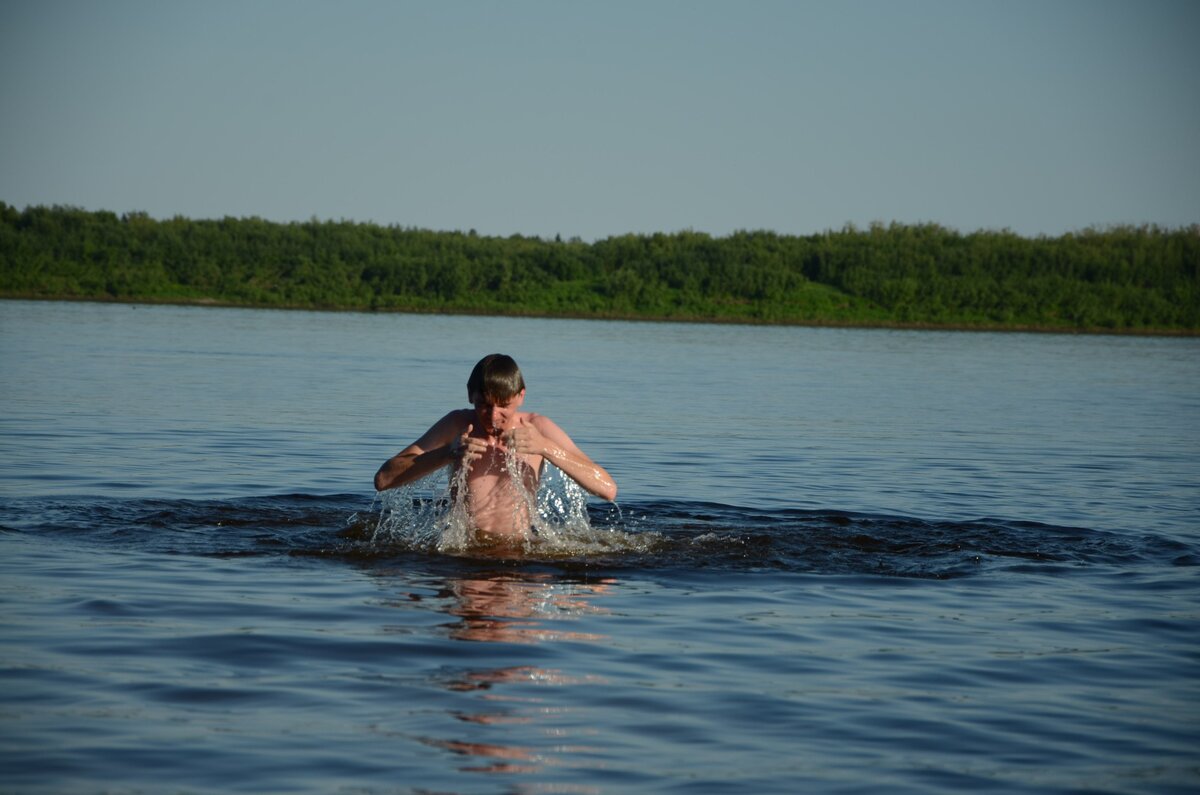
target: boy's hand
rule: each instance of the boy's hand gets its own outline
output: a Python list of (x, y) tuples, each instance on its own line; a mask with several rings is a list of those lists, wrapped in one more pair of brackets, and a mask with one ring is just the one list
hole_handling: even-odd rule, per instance
[(531, 418), (527, 416), (520, 419), (518, 425), (505, 436), (505, 440), (509, 448), (516, 453), (528, 455), (545, 455), (549, 440), (533, 424)]
[(464, 465), (468, 467), (482, 456), (488, 447), (487, 441), (471, 435), (473, 428), (473, 424), (469, 424), (463, 434), (457, 438), (451, 446), (450, 452), (452, 457), (458, 459)]

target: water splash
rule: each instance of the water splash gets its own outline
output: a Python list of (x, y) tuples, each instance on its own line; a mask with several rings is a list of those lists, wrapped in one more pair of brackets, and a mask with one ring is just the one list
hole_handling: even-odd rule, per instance
[(452, 555), (493, 555), (534, 559), (545, 559), (645, 552), (661, 538), (658, 533), (635, 533), (622, 529), (624, 523), (619, 506), (611, 503), (610, 520), (595, 526), (589, 515), (587, 491), (547, 461), (534, 493), (521, 487), (526, 464), (514, 452), (505, 455), (505, 472), (514, 491), (514, 526), (531, 525), (532, 534), (512, 544), (481, 544), (471, 522), (465, 468), (439, 472), (419, 481), (377, 495), (379, 517), (367, 542), (373, 549), (392, 549)]

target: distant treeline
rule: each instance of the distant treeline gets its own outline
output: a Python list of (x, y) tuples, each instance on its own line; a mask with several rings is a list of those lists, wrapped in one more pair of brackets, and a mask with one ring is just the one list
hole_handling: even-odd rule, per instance
[(1200, 226), (1169, 230), (1153, 226), (1090, 229), (1057, 237), (1026, 238), (1007, 231), (956, 232), (934, 224), (853, 226), (804, 237), (749, 230), (718, 238), (692, 231), (613, 237), (593, 242), (518, 236), (498, 237), (338, 221), (277, 224), (256, 218), (154, 220), (144, 213), (113, 214), (60, 206), (17, 209), (0, 202), (0, 296), (217, 303), (233, 305), (817, 324), (1183, 332), (1200, 332)]

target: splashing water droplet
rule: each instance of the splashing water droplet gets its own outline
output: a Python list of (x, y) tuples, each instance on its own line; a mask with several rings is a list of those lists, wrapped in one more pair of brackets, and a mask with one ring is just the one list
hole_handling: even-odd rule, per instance
[[(534, 491), (524, 488), (529, 466), (516, 454), (509, 450), (504, 457), (505, 472), (514, 491), (514, 526), (531, 526), (532, 534), (516, 545), (505, 545), (502, 550), (491, 548), (491, 552), (537, 559), (552, 559), (645, 552), (660, 538), (658, 533), (631, 533), (621, 529), (620, 508), (612, 505), (618, 522), (612, 526), (595, 527), (588, 517), (588, 493), (559, 469), (547, 463)], [(477, 539), (470, 514), (466, 469), (442, 471), (417, 482), (382, 493), (379, 497), (379, 519), (368, 543), (375, 549), (392, 547), (412, 551), (455, 555), (489, 553), (489, 546)]]

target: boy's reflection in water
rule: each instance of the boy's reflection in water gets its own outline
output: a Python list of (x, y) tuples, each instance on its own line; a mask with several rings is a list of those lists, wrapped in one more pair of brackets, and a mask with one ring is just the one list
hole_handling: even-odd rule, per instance
[[(607, 640), (606, 635), (562, 629), (550, 624), (587, 615), (603, 615), (609, 611), (593, 601), (611, 590), (616, 581), (608, 578), (587, 582), (570, 582), (546, 573), (503, 571), (450, 580), (441, 595), (452, 597), (446, 611), (460, 620), (446, 626), (452, 639), (472, 642), (534, 644), (560, 641), (585, 642)], [(514, 727), (531, 725), (564, 713), (564, 709), (547, 706), (543, 699), (497, 692), (505, 686), (518, 688), (522, 685), (563, 686), (603, 682), (598, 677), (569, 675), (561, 671), (533, 666), (514, 666), (467, 671), (445, 684), (449, 691), (474, 694), (484, 708), (450, 712), (457, 720), (477, 726)], [(488, 762), (459, 768), (466, 772), (501, 773), (536, 773), (548, 763), (558, 768), (568, 764), (560, 755), (589, 750), (583, 747), (564, 743), (570, 730), (546, 727), (540, 734), (553, 740), (554, 760), (542, 749), (520, 745), (426, 738), (425, 743), (465, 756), (478, 757)], [(528, 729), (522, 735), (530, 738)]]
[(586, 641), (603, 640), (605, 636), (564, 630), (545, 625), (544, 621), (570, 619), (586, 614), (603, 614), (607, 612), (604, 608), (592, 604), (589, 600), (606, 592), (614, 581), (607, 579), (586, 583), (562, 582), (548, 574), (506, 572), (451, 581), (448, 586), (457, 603), (446, 611), (462, 620), (450, 626), (450, 636), (459, 640), (489, 642), (532, 643), (561, 640)]

